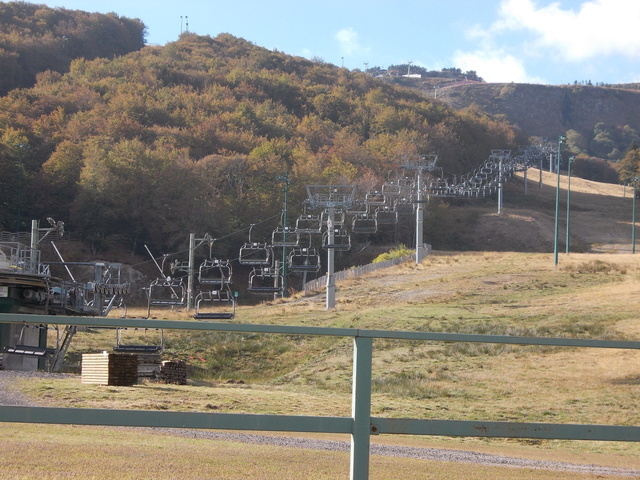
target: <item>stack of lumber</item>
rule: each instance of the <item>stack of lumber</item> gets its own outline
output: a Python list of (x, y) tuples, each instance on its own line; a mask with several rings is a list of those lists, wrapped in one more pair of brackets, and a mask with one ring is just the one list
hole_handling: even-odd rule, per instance
[(156, 379), (160, 373), (161, 363), (161, 354), (143, 354), (137, 353), (138, 361), (138, 378)]
[(187, 385), (187, 366), (185, 362), (180, 360), (181, 361), (163, 361), (159, 372), (158, 381), (163, 383), (170, 384)]
[(84, 384), (94, 384), (120, 386), (131, 386), (137, 384), (138, 372), (138, 362), (137, 355), (133, 354), (116, 354), (104, 352), (99, 354), (83, 354), (82, 359), (81, 382)]

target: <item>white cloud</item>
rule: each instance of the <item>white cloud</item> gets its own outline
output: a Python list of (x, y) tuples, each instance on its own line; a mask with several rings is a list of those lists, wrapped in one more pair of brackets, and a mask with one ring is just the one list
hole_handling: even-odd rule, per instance
[(559, 1), (541, 0), (501, 0), (495, 21), (489, 27), (475, 26), (465, 33), (474, 44), (472, 51), (456, 52), (453, 63), (464, 70), (474, 70), (487, 81), (504, 81), (545, 83), (541, 79), (530, 76), (526, 71), (535, 64), (554, 68), (570, 66), (582, 75), (596, 75), (603, 72), (604, 64), (633, 65), (640, 57), (640, 29), (637, 25), (640, 20), (640, 0), (590, 0), (578, 1), (578, 8), (563, 8)]
[(496, 83), (510, 82), (523, 83), (546, 83), (541, 79), (532, 77), (527, 74), (522, 61), (514, 56), (507, 53), (501, 50), (484, 49), (471, 52), (463, 52), (459, 51), (454, 54), (454, 64), (463, 71), (473, 70), (487, 82)]
[(349, 27), (341, 30), (335, 35), (335, 38), (338, 42), (340, 47), (341, 53), (345, 55), (366, 54), (370, 53), (370, 48), (361, 45), (358, 33), (353, 28)]
[(640, 2), (633, 0), (592, 0), (583, 2), (578, 10), (562, 9), (558, 1), (539, 8), (533, 0), (503, 0), (499, 10), (499, 18), (490, 28), (486, 35), (496, 36), (509, 31), (524, 31), (533, 34), (532, 43), (528, 46), (541, 53), (545, 51), (557, 53), (563, 60), (577, 62), (603, 56), (621, 56), (631, 58), (640, 57), (640, 30), (637, 25), (640, 20)]

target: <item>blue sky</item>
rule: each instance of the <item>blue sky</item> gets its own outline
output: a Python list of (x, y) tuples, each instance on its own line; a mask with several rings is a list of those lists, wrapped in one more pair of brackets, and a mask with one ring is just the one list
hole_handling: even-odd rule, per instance
[(487, 81), (553, 84), (564, 84), (582, 81), (613, 83), (640, 82), (640, 0), (374, 0), (324, 0), (310, 2), (306, 0), (185, 0), (181, 2), (162, 0), (35, 0), (52, 7), (116, 13), (121, 16), (139, 18), (148, 28), (147, 43), (163, 45), (176, 40), (181, 32), (187, 30), (198, 34), (215, 36), (222, 32), (244, 38), (260, 46), (311, 59), (316, 58), (351, 69), (411, 63), (432, 70), (455, 66), (465, 71), (474, 70)]

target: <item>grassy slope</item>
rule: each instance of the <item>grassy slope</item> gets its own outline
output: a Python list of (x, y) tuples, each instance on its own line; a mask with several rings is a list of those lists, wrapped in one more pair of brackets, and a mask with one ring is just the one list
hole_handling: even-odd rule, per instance
[[(238, 308), (236, 322), (248, 323), (313, 325), (404, 330), (422, 330), (640, 340), (639, 312), (640, 256), (630, 255), (625, 242), (631, 201), (621, 188), (572, 180), (576, 210), (572, 220), (577, 242), (596, 244), (602, 254), (562, 253), (557, 268), (550, 253), (484, 252), (457, 253), (437, 252), (419, 265), (409, 263), (338, 284), (337, 309), (325, 312), (323, 295), (293, 298)], [(400, 417), (469, 419), (640, 425), (638, 393), (640, 352), (592, 350), (375, 341), (373, 415)], [(22, 387), (48, 404), (116, 408), (333, 415), (350, 415), (351, 345), (347, 340), (240, 335), (188, 335), (165, 331), (166, 355), (189, 360), (193, 385), (181, 387), (145, 383), (132, 388), (82, 385), (77, 377), (62, 381), (31, 382)], [(447, 446), (484, 449), (533, 457), (576, 459), (613, 466), (640, 467), (638, 445), (598, 442), (509, 442), (466, 439), (441, 442)], [(553, 216), (536, 214), (529, 201), (513, 192), (505, 200), (505, 214), (499, 217), (488, 210), (481, 212), (477, 226), (492, 225), (486, 231), (508, 238), (530, 238), (548, 243)], [(111, 349), (114, 342), (113, 332), (80, 332), (73, 347), (76, 353)], [(553, 204), (554, 187), (537, 188), (530, 184), (528, 196), (538, 205)], [(525, 219), (526, 231), (506, 231), (512, 218)], [(402, 442), (433, 444), (434, 439), (393, 439)], [(187, 318), (185, 313), (165, 313), (165, 318)], [(545, 181), (553, 182), (556, 177), (545, 174)], [(523, 449), (529, 443), (536, 444), (536, 449)]]

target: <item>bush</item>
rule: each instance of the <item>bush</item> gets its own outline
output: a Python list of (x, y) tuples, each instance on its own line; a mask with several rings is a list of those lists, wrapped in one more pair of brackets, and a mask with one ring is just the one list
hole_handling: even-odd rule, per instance
[(400, 244), (397, 248), (390, 250), (390, 251), (380, 255), (373, 260), (372, 263), (376, 263), (402, 257), (406, 255), (410, 255), (414, 253), (414, 250), (407, 248), (404, 244)]

